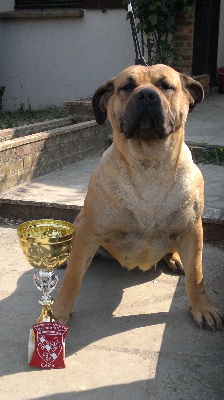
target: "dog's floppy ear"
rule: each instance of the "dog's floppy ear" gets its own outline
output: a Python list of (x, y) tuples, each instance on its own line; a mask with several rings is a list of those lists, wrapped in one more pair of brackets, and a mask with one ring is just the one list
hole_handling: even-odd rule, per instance
[(199, 103), (204, 99), (204, 91), (202, 85), (198, 82), (190, 77), (184, 74), (180, 74), (180, 78), (182, 83), (182, 87), (184, 91), (188, 94), (189, 98), (189, 111), (190, 111)]
[(107, 118), (107, 104), (109, 97), (113, 94), (114, 90), (114, 78), (113, 78), (103, 85), (99, 87), (93, 95), (92, 104), (96, 121), (99, 125), (103, 124)]

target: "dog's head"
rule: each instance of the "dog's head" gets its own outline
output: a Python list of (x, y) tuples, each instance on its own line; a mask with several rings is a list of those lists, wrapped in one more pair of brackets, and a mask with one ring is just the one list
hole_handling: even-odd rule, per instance
[(122, 133), (127, 139), (135, 137), (141, 140), (148, 140), (152, 139), (165, 138), (177, 130), (185, 123), (188, 112), (198, 103), (203, 100), (203, 88), (199, 83), (186, 75), (177, 72), (173, 69), (165, 65), (160, 64), (148, 67), (142, 66), (132, 66), (124, 70), (97, 90), (93, 97), (93, 105), (96, 121), (101, 125), (108, 118), (114, 130)]

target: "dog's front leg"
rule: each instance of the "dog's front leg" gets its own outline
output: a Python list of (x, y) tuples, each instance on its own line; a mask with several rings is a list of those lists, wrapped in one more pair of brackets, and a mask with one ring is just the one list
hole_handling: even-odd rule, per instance
[(66, 324), (69, 318), (69, 315), (72, 311), (75, 300), (78, 295), (83, 277), (92, 260), (93, 257), (99, 246), (99, 243), (97, 238), (93, 233), (90, 226), (85, 222), (81, 222), (76, 231), (72, 250), (68, 260), (64, 278), (58, 295), (52, 307), (53, 315), (58, 322)]
[(220, 312), (213, 305), (210, 301), (205, 291), (203, 279), (202, 266), (203, 231), (201, 219), (200, 218), (195, 226), (183, 236), (179, 249), (180, 256), (185, 272), (187, 293), (189, 297), (190, 307), (192, 314), (197, 326), (201, 328), (206, 326), (213, 330), (218, 329), (222, 329), (222, 318)]

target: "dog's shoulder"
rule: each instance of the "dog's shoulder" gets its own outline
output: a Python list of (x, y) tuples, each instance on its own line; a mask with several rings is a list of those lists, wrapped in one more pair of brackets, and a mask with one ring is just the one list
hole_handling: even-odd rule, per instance
[(204, 182), (203, 176), (199, 168), (195, 163), (193, 159), (192, 154), (189, 148), (186, 144), (187, 143), (183, 143), (182, 152), (181, 150), (178, 166), (178, 173), (179, 179), (182, 179), (184, 185), (190, 186), (194, 185), (195, 186), (203, 186), (203, 182)]

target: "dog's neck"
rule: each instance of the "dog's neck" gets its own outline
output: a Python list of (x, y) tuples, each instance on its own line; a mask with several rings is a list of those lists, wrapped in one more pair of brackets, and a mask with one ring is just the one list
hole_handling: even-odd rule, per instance
[(173, 133), (165, 139), (160, 139), (145, 141), (140, 140), (136, 138), (127, 139), (119, 132), (114, 131), (114, 146), (115, 148), (126, 163), (131, 166), (134, 162), (135, 167), (139, 165), (140, 169), (144, 168), (147, 169), (151, 166), (155, 169), (158, 165), (163, 166), (174, 168), (178, 164), (178, 160), (180, 156), (182, 147), (184, 143), (184, 129), (183, 127)]

